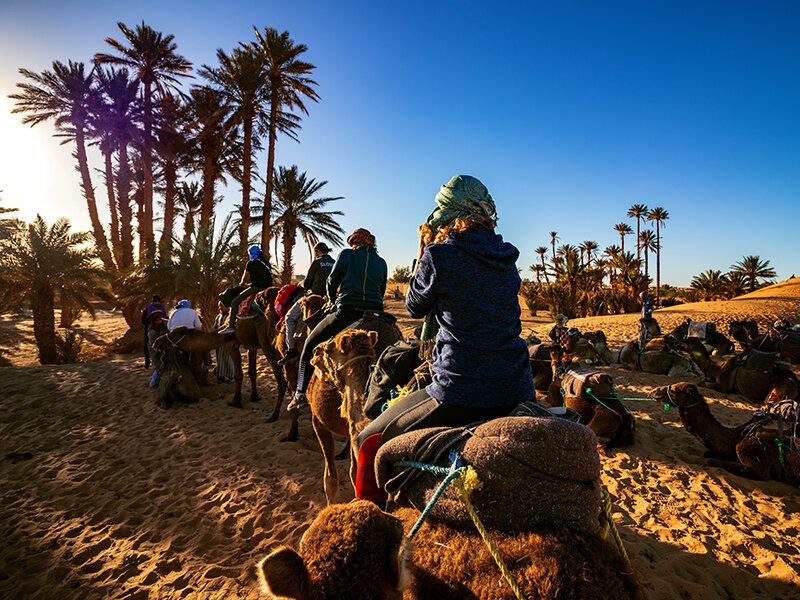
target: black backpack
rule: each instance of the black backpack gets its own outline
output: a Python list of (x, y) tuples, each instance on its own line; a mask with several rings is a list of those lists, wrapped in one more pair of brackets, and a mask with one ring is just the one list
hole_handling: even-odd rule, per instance
[(386, 348), (382, 352), (372, 370), (368, 382), (368, 391), (364, 411), (368, 418), (375, 419), (381, 414), (383, 405), (391, 398), (391, 390), (399, 386), (406, 386), (414, 376), (414, 369), (423, 363), (419, 356), (419, 347), (401, 340)]

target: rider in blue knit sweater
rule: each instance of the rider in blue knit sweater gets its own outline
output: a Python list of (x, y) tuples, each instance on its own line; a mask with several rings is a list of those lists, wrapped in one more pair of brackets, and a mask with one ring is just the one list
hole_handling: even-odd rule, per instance
[(389, 439), (407, 431), (438, 426), (458, 426), (508, 415), (518, 403), (535, 399), (534, 386), (525, 342), (520, 338), (521, 328), (518, 295), (521, 281), (516, 266), (519, 251), (495, 233), (496, 215), (494, 203), (484, 185), (474, 177), (455, 176), (436, 196), (438, 206), (420, 229), (420, 250), (417, 269), (410, 282), (405, 307), (413, 318), (426, 317), (422, 338), (435, 342), (432, 357), (433, 382), (425, 388), (399, 399), (359, 434), (357, 497), (381, 501), (384, 495), (374, 482), (373, 463), (378, 447)]

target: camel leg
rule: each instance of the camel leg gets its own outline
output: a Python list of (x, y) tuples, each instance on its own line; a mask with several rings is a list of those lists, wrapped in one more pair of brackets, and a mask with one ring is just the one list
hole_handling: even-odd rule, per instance
[(277, 397), (275, 406), (273, 412), (266, 422), (273, 422), (277, 421), (287, 389), (287, 384), (283, 369), (278, 363), (281, 357), (279, 353), (272, 346), (267, 343), (266, 345), (262, 344), (262, 348), (271, 366), (277, 385)]
[(241, 393), (243, 377), (242, 362), (240, 347), (236, 344), (230, 348), (230, 353), (234, 366), (235, 390), (233, 399), (228, 404), (229, 406), (236, 407), (242, 407)]
[(346, 448), (350, 449), (350, 478), (354, 491), (356, 490), (357, 466), (357, 453), (356, 444), (349, 442)]
[(259, 402), (260, 400), (257, 390), (257, 386), (256, 382), (257, 378), (257, 349), (248, 349), (248, 373), (251, 385), (250, 402)]
[(327, 430), (321, 422), (314, 416), (312, 416), (312, 425), (322, 451), (325, 463), (324, 474), (324, 488), (328, 505), (335, 503), (339, 485), (338, 474), (334, 456), (335, 450), (333, 433)]
[(292, 442), (297, 441), (298, 437), (298, 411), (294, 411), (292, 414), (292, 419), (289, 431), (287, 435), (280, 438), (279, 442)]

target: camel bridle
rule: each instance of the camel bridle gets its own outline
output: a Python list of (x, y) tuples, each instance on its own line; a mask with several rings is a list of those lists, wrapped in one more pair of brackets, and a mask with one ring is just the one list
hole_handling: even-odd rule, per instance
[(171, 348), (175, 350), (175, 349), (179, 349), (179, 345), (182, 340), (186, 337), (186, 336), (185, 332), (177, 341), (173, 341), (169, 336), (171, 332), (167, 332), (164, 336), (171, 345)]
[(323, 360), (325, 368), (325, 374), (328, 380), (340, 393), (344, 391), (344, 383), (341, 378), (340, 373), (346, 367), (357, 361), (365, 359), (372, 360), (373, 356), (369, 355), (358, 355), (347, 360), (341, 365), (337, 366), (328, 353), (323, 351)]

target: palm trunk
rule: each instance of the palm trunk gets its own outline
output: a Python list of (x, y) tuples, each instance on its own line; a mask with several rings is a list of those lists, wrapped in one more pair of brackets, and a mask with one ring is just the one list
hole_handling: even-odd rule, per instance
[(656, 291), (656, 307), (660, 306), (659, 305), (660, 299), (660, 240), (659, 221), (656, 221), (657, 245), (656, 249), (657, 257)]
[(122, 251), (120, 237), (118, 212), (116, 196), (114, 188), (114, 178), (112, 158), (112, 151), (104, 152), (105, 170), (105, 182), (109, 207), (111, 243), (115, 262), (118, 266), (122, 266)]
[(542, 254), (541, 257), (543, 273), (545, 281), (545, 282), (549, 284), (549, 279), (546, 270), (546, 265), (544, 257), (544, 254)]
[(117, 198), (120, 220), (120, 239), (122, 250), (122, 268), (130, 267), (133, 263), (133, 216), (130, 201), (130, 188), (131, 176), (126, 141), (119, 144), (118, 155)]
[(55, 333), (54, 290), (49, 284), (40, 282), (34, 285), (33, 294), (31, 305), (34, 324), (34, 335), (38, 350), (38, 356), (40, 364), (53, 364), (57, 362), (57, 355), (55, 343)]
[(641, 260), (640, 241), (640, 218), (638, 215), (637, 217), (637, 259)]
[(240, 210), (241, 219), (240, 228), (240, 247), (245, 248), (249, 239), (250, 215), (251, 172), (252, 166), (252, 142), (253, 116), (248, 114), (245, 119), (244, 124), (243, 141), (244, 147), (242, 193), (242, 202)]
[(172, 236), (175, 218), (175, 203), (176, 191), (177, 169), (175, 161), (170, 159), (165, 161), (163, 167), (165, 183), (165, 197), (163, 223), (162, 233), (159, 244), (160, 248), (160, 254), (162, 258), (166, 257), (169, 253), (172, 247)]
[(89, 171), (84, 138), (84, 131), (80, 125), (76, 125), (76, 139), (77, 151), (76, 153), (85, 197), (87, 202), (87, 206), (93, 230), (93, 234), (99, 253), (101, 259), (105, 267), (110, 271), (116, 271), (117, 267), (114, 263), (104, 230), (100, 222), (97, 209), (96, 201)]
[(152, 160), (152, 83), (148, 81), (144, 83), (144, 140), (142, 161), (144, 174), (142, 237), (144, 238), (142, 246), (146, 248), (154, 245), (153, 220), (153, 183)]
[(201, 297), (198, 303), (199, 312), (202, 319), (204, 332), (213, 330), (213, 325), (218, 309), (218, 305), (217, 294), (213, 292), (205, 297)]
[(146, 225), (144, 215), (144, 187), (139, 185), (133, 194), (133, 199), (137, 206), (137, 232), (139, 240), (139, 246), (138, 251), (140, 262), (147, 253), (146, 236), (145, 237)]
[(71, 304), (67, 294), (63, 291), (59, 294), (60, 314), (60, 319), (59, 328), (68, 328), (72, 326), (71, 311)]
[[(215, 173), (214, 156), (213, 148), (207, 147), (203, 149), (204, 159), (202, 173), (203, 180), (202, 187), (202, 193), (203, 195), (200, 216), (200, 228), (209, 224), (213, 216), (214, 204)], [(209, 140), (203, 145), (212, 146), (213, 142)]]
[(262, 221), (261, 246), (266, 256), (267, 262), (271, 259), (268, 246), (271, 235), (271, 218), (273, 181), (274, 159), (278, 108), (279, 100), (277, 86), (273, 85), (271, 93), (270, 106), (270, 114), (268, 144), (268, 154), (266, 178), (266, 186)]
[(283, 239), (283, 248), (284, 252), (283, 259), (282, 282), (285, 285), (291, 283), (293, 272), (293, 249), (295, 245), (295, 237), (296, 233), (295, 228), (288, 225), (284, 226)]
[(648, 255), (648, 251), (647, 247), (644, 248), (645, 266), (645, 273), (646, 277), (649, 277), (649, 272)]
[(623, 255), (625, 251), (624, 246), (624, 236), (623, 234), (619, 234), (621, 235), (621, 252)]

